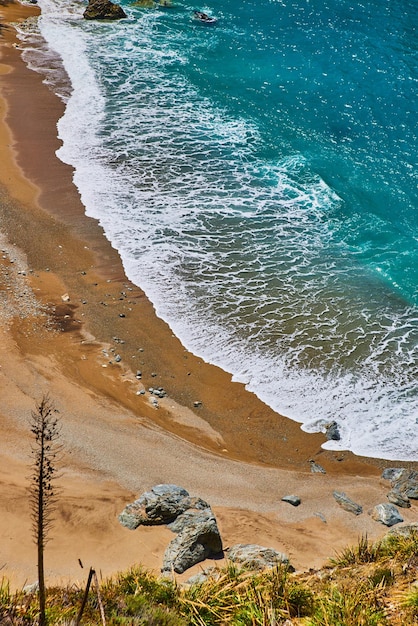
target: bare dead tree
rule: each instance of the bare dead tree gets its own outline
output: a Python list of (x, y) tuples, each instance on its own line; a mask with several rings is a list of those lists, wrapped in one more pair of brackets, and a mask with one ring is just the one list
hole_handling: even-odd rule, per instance
[(40, 611), (39, 626), (46, 626), (47, 622), (46, 615), (46, 595), (44, 569), (44, 551), (53, 520), (53, 513), (55, 509), (57, 492), (53, 483), (57, 477), (57, 469), (56, 464), (62, 447), (57, 443), (60, 435), (59, 421), (56, 410), (48, 395), (44, 395), (36, 408), (31, 414), (30, 427), (35, 439), (31, 452), (33, 459), (31, 467), (32, 471), (29, 490), (33, 534), (37, 549), (39, 596), (39, 607)]

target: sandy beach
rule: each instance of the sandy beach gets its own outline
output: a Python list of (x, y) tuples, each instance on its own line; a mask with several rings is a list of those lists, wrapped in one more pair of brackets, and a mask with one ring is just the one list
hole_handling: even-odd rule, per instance
[[(126, 279), (120, 259), (95, 220), (87, 218), (72, 179), (72, 170), (54, 155), (59, 146), (55, 126), (65, 105), (43, 84), (40, 75), (26, 68), (12, 27), (5, 26), (39, 12), (37, 6), (0, 1), (0, 377), (0, 434), (1, 572), (16, 586), (36, 580), (36, 552), (32, 540), (27, 492), (31, 442), (28, 418), (43, 394), (48, 393), (60, 415), (63, 449), (58, 508), (46, 554), (47, 583), (85, 579), (77, 559), (107, 576), (139, 563), (159, 572), (165, 548), (174, 535), (160, 526), (129, 531), (121, 526), (116, 517), (124, 506), (157, 483), (175, 483), (209, 502), (216, 514), (225, 548), (236, 543), (256, 543), (286, 552), (297, 570), (321, 566), (329, 556), (366, 534), (373, 539), (382, 536), (387, 528), (373, 521), (367, 512), (376, 504), (387, 501), (388, 484), (380, 478), (382, 467), (405, 465), (323, 450), (324, 435), (303, 433), (298, 424), (275, 413), (226, 373), (187, 352), (152, 307), (142, 291)], [(333, 490), (342, 491), (363, 506), (364, 513), (357, 517), (341, 509), (332, 496)], [(168, 393), (154, 408), (148, 388), (161, 386)], [(287, 494), (297, 494), (303, 502), (297, 509), (280, 500)], [(326, 469), (327, 474), (311, 474), (309, 460), (314, 459)], [(401, 511), (406, 522), (416, 520), (416, 505)]]

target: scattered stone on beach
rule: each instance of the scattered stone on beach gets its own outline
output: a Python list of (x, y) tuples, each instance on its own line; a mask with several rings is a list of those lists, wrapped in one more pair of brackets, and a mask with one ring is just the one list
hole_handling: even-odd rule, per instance
[(395, 482), (399, 480), (403, 476), (405, 472), (405, 468), (396, 468), (390, 467), (392, 468), (385, 468), (382, 473), (381, 477), (386, 480), (388, 480), (392, 482)]
[(126, 18), (126, 14), (120, 5), (114, 3), (109, 0), (89, 0), (89, 4), (83, 14), (84, 18), (88, 20), (116, 20)]
[(333, 421), (325, 425), (325, 433), (327, 440), (331, 440), (338, 441), (342, 438), (339, 431), (339, 427), (336, 421)]
[(231, 546), (227, 552), (228, 559), (232, 562), (238, 564), (247, 569), (260, 571), (268, 568), (272, 568), (280, 564), (289, 564), (289, 558), (283, 553), (281, 553), (271, 548), (264, 547), (256, 544), (238, 544)]
[(319, 473), (326, 474), (326, 470), (319, 464), (315, 462), (315, 461), (311, 459), (309, 461), (311, 468), (311, 472), (314, 473)]
[(389, 503), (383, 503), (375, 506), (371, 512), (371, 516), (374, 520), (382, 523), (387, 526), (392, 526), (399, 523), (403, 522), (403, 519), (399, 513), (398, 509), (394, 505)]
[(339, 505), (345, 510), (356, 515), (360, 515), (363, 511), (362, 506), (356, 503), (348, 497), (346, 495), (344, 492), (340, 492), (334, 491), (333, 496)]
[(294, 495), (289, 495), (282, 497), (281, 500), (290, 504), (295, 507), (300, 505), (301, 504), (301, 500), (298, 496)]
[(390, 481), (393, 489), (407, 499), (418, 499), (418, 471), (414, 470), (409, 470), (405, 468), (386, 468), (382, 474), (382, 478)]
[(408, 497), (401, 493), (395, 488), (394, 487), (387, 495), (388, 500), (393, 504), (402, 508), (410, 508), (411, 504)]

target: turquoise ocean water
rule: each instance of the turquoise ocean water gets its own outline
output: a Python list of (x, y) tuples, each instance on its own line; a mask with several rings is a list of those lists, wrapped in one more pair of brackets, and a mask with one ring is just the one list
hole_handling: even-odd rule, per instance
[[(274, 409), (303, 424), (304, 431), (320, 430), (330, 419), (338, 421), (343, 440), (325, 445), (381, 458), (418, 460), (418, 29), (418, 6), (415, 0), (370, 0), (361, 4), (345, 0), (203, 0), (202, 4), (176, 0), (171, 8), (144, 9), (122, 1), (129, 18), (116, 23), (87, 22), (81, 17), (86, 4), (75, 0), (40, 0), (42, 18), (22, 31), (27, 62), (40, 71), (68, 105), (57, 129), (64, 144), (57, 156), (75, 167), (75, 179), (88, 215), (98, 218), (112, 244), (119, 250), (128, 276), (143, 288), (155, 306), (187, 348), (228, 371)], [(204, 25), (191, 19), (195, 8), (219, 17), (215, 25)], [(71, 89), (63, 88), (57, 54), (71, 80)]]

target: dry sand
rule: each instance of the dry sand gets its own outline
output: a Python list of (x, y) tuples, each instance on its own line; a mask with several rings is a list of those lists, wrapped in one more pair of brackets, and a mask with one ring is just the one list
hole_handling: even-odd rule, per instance
[[(173, 534), (165, 528), (141, 528), (132, 532), (121, 527), (116, 517), (124, 505), (157, 483), (175, 483), (210, 502), (216, 514), (225, 547), (238, 543), (255, 543), (285, 551), (296, 568), (320, 567), (328, 557), (365, 534), (374, 539), (383, 535), (386, 528), (371, 520), (367, 510), (385, 500), (389, 485), (380, 479), (381, 468), (389, 463), (322, 450), (323, 436), (303, 434), (298, 424), (276, 414), (225, 373), (187, 352), (158, 317), (143, 292), (127, 280), (118, 255), (106, 240), (97, 221), (87, 218), (72, 179), (72, 170), (57, 159), (56, 123), (63, 111), (63, 104), (42, 82), (40, 76), (24, 67), (12, 28), (0, 28), (0, 336), (0, 449), (0, 569), (17, 586), (36, 580), (36, 552), (32, 540), (27, 492), (31, 443), (28, 420), (37, 401), (48, 392), (60, 414), (64, 452), (58, 509), (46, 553), (47, 583), (85, 579), (77, 559), (107, 576), (139, 563), (159, 572), (164, 551)], [(0, 1), (0, 23), (5, 24), (38, 12), (37, 7)], [(344, 491), (363, 506), (365, 512), (357, 517), (342, 510), (332, 497), (333, 490)], [(138, 395), (139, 390), (162, 386), (169, 394), (153, 408), (149, 394)], [(297, 509), (281, 501), (282, 495), (298, 494), (303, 502)], [(327, 469), (326, 475), (311, 474), (308, 460), (313, 458)], [(406, 521), (416, 520), (416, 505), (402, 511)], [(206, 562), (183, 576), (211, 564)], [(143, 373), (140, 381), (135, 376), (138, 369)]]

